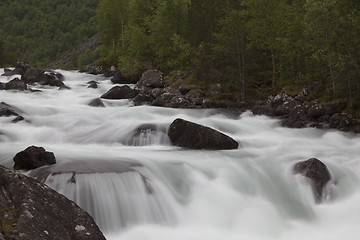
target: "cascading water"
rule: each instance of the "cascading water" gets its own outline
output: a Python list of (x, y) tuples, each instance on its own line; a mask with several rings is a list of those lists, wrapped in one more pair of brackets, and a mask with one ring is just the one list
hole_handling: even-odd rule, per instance
[[(173, 109), (144, 106), (133, 107), (129, 100), (104, 100), (105, 108), (89, 107), (88, 103), (111, 88), (112, 84), (108, 78), (64, 71), (60, 71), (65, 77), (65, 83), (72, 89), (59, 91), (55, 88), (36, 87), (42, 92), (0, 91), (0, 100), (20, 109), (26, 121), (11, 123), (13, 117), (0, 117), (0, 164), (12, 168), (15, 154), (31, 145), (37, 145), (55, 153), (57, 164), (26, 173), (39, 179), (76, 202), (92, 215), (108, 239), (142, 240), (147, 239), (227, 240), (302, 239), (357, 239), (360, 234), (360, 140), (358, 136), (331, 130), (303, 129), (290, 129), (281, 127), (277, 120), (262, 116), (253, 116), (249, 111), (240, 115), (229, 112), (211, 109), (194, 110), (184, 109)], [(175, 118), (182, 118), (214, 128), (232, 137), (240, 143), (239, 149), (223, 151), (189, 150), (172, 146), (166, 134), (167, 128)], [(326, 188), (323, 204), (316, 204), (310, 187), (306, 179), (299, 175), (293, 175), (292, 168), (296, 162), (316, 156), (327, 165), (333, 178)], [(99, 81), (99, 89), (86, 88), (89, 80)], [(0, 82), (6, 82), (14, 78), (0, 77)]]

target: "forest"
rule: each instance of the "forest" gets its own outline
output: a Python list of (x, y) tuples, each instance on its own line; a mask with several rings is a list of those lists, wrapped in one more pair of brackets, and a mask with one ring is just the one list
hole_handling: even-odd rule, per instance
[(321, 101), (342, 100), (347, 102), (349, 111), (357, 110), (360, 106), (360, 1), (354, 0), (212, 0), (101, 0), (97, 10), (97, 18), (105, 52), (104, 59), (108, 64), (117, 64), (119, 68), (132, 73), (140, 72), (148, 68), (158, 68), (165, 72), (177, 69), (191, 71), (193, 80), (205, 84), (219, 82), (233, 95), (237, 92), (239, 101), (251, 101), (285, 89), (289, 93), (298, 93), (305, 87), (310, 90), (308, 94)]
[(76, 56), (78, 60), (70, 62), (67, 68), (78, 68), (92, 61), (99, 60), (108, 67), (115, 65), (125, 73), (137, 76), (147, 69), (156, 68), (167, 74), (173, 70), (190, 71), (191, 75), (189, 80), (197, 84), (206, 84), (221, 83), (230, 101), (245, 102), (252, 102), (283, 90), (290, 94), (300, 93), (305, 87), (311, 99), (322, 101), (342, 100), (347, 103), (349, 112), (360, 112), (360, 2), (356, 0), (208, 0), (37, 0), (30, 1), (11, 0), (1, 0), (0, 5), (0, 64), (11, 64), (17, 60), (27, 61), (33, 66), (43, 67), (66, 53), (99, 31), (103, 45), (94, 52), (88, 52), (83, 56)]
[(93, 35), (97, 32), (96, 10), (99, 0), (30, 0), (0, 0), (0, 45), (2, 46), (0, 52), (0, 64), (9, 64), (13, 66), (14, 58), (20, 60), (29, 62), (33, 66), (43, 67), (63, 55), (74, 47)]

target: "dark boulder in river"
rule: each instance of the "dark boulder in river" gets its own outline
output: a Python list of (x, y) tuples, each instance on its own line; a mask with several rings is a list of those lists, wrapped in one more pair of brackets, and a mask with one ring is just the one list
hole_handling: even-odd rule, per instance
[(318, 203), (322, 201), (323, 191), (324, 187), (326, 184), (331, 178), (330, 174), (325, 164), (319, 160), (315, 158), (312, 158), (305, 161), (300, 162), (296, 163), (293, 169), (295, 174), (300, 174), (310, 179), (312, 184), (313, 194), (314, 192), (315, 199)]
[(5, 103), (6, 102), (1, 102), (0, 105), (0, 117), (5, 116), (12, 116), (10, 115), (16, 116), (20, 116), (21, 111), (18, 109)]
[(54, 153), (45, 151), (44, 147), (31, 146), (20, 152), (16, 154), (13, 160), (15, 161), (14, 169), (18, 170), (21, 169), (27, 170), (34, 169), (46, 165), (54, 164), (56, 163), (56, 159), (55, 158)]
[(116, 86), (112, 88), (107, 92), (101, 96), (101, 98), (108, 99), (130, 99), (135, 97), (136, 95), (135, 91), (128, 86), (126, 85), (124, 86)]
[(237, 149), (239, 144), (235, 140), (228, 136), (218, 131), (211, 128), (207, 127), (178, 118), (172, 122), (168, 131), (168, 135), (170, 139), (173, 144), (180, 147), (184, 147), (194, 149), (205, 149), (216, 150)]
[(97, 239), (101, 240), (105, 238), (90, 215), (83, 210), (76, 204), (60, 194), (34, 179), (27, 177), (16, 171), (7, 169), (0, 165), (0, 182), (2, 191), (0, 191), (0, 214), (1, 228), (0, 239), (30, 239), (35, 240), (54, 239), (89, 240)]
[(48, 81), (48, 77), (47, 76), (42, 69), (38, 69), (32, 68), (33, 69), (28, 69), (22, 77), (22, 81), (23, 79), (27, 84), (31, 84), (36, 82), (45, 83)]

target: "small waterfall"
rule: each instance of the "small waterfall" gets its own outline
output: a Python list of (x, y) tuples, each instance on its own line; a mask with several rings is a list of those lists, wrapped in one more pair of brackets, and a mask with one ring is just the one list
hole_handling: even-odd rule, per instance
[(161, 126), (154, 124), (143, 124), (139, 126), (136, 129), (130, 133), (126, 141), (126, 145), (135, 146), (142, 146), (161, 145), (170, 145), (170, 141), (168, 136), (166, 135), (165, 128)]
[(50, 175), (46, 178), (45, 183), (57, 191), (63, 194), (74, 201), (81, 207), (87, 210), (95, 220), (103, 231), (108, 232), (117, 231), (134, 225), (150, 223), (153, 224), (159, 224), (172, 225), (176, 223), (176, 215), (174, 211), (172, 196), (163, 186), (148, 179), (138, 172), (134, 171), (133, 172), (115, 173), (99, 173), (81, 174), (67, 173)]

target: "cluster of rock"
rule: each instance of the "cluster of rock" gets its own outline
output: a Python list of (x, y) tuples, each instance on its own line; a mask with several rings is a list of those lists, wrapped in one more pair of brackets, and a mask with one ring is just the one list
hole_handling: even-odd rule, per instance
[(63, 82), (64, 78), (62, 74), (54, 71), (50, 71), (46, 72), (44, 70), (35, 68), (30, 68), (29, 65), (19, 61), (16, 65), (14, 70), (5, 69), (5, 73), (1, 76), (6, 76), (21, 75), (21, 79), (17, 78), (12, 80), (7, 83), (0, 83), (0, 90), (18, 90), (22, 91), (27, 90), (33, 91), (28, 86), (36, 83), (42, 85), (46, 85), (50, 86), (59, 87), (59, 89), (69, 89)]
[(288, 95), (282, 92), (274, 97), (272, 95), (265, 100), (254, 105), (251, 110), (254, 114), (272, 116), (281, 118), (283, 126), (295, 128), (311, 127), (322, 128), (335, 128), (344, 131), (349, 131), (357, 133), (360, 133), (360, 120), (352, 118), (349, 115), (341, 112), (346, 107), (345, 103), (338, 101), (329, 103), (321, 104), (316, 101), (307, 101), (306, 95), (298, 95), (294, 97)]
[[(133, 101), (135, 105), (146, 105), (166, 107), (177, 108), (209, 108), (218, 106), (214, 100), (209, 100), (221, 94), (222, 89), (220, 84), (216, 84), (205, 90), (197, 86), (182, 84), (182, 76), (178, 76), (177, 82), (169, 82), (163, 77), (163, 73), (157, 70), (148, 70), (142, 74), (141, 78), (136, 83), (135, 87), (131, 89), (128, 85), (122, 86), (116, 86), (112, 88), (107, 92), (103, 94), (100, 98), (107, 99), (129, 99)], [(126, 84), (135, 83), (133, 79), (124, 78), (121, 74), (121, 72), (117, 72), (111, 80), (114, 83)]]

